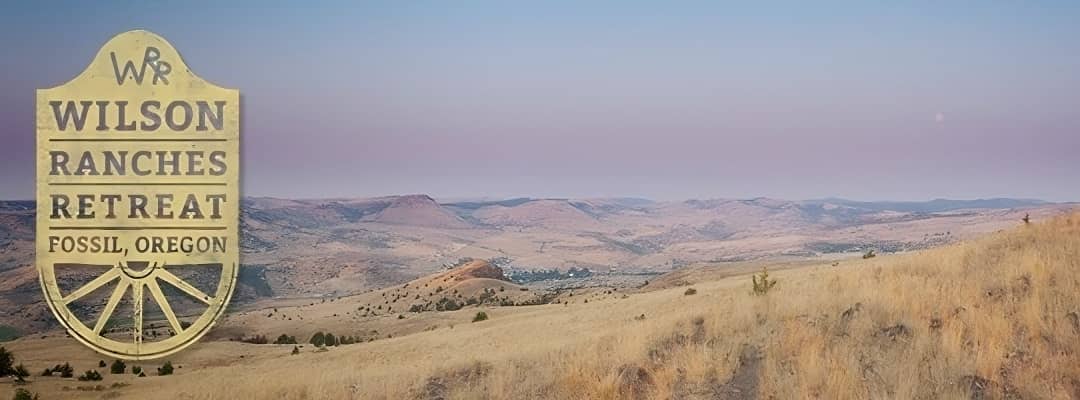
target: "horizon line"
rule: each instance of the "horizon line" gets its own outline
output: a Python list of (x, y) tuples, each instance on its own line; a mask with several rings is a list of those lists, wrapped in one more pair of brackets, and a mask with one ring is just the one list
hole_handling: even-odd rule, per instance
[[(474, 202), (498, 202), (516, 200), (562, 200), (566, 201), (579, 200), (611, 200), (616, 199), (641, 200), (659, 203), (666, 202), (676, 202), (722, 200), (744, 201), (765, 200), (777, 200), (795, 202), (825, 202), (836, 201), (866, 203), (927, 203), (937, 201), (948, 201), (967, 202), (1004, 200), (1050, 204), (1065, 204), (1080, 203), (1080, 200), (1056, 201), (1030, 197), (1018, 197), (1002, 196), (967, 198), (936, 197), (928, 199), (913, 200), (909, 199), (877, 199), (871, 200), (833, 196), (793, 199), (765, 196), (743, 197), (691, 197), (675, 199), (658, 199), (642, 196), (548, 196), (502, 196), (468, 195), (441, 196), (424, 193), (399, 193), (399, 194), (343, 196), (305, 197), (293, 197), (269, 195), (241, 195), (241, 199), (268, 199), (302, 201), (321, 201), (396, 198), (414, 196), (425, 196), (441, 204), (448, 204)], [(0, 202), (36, 202), (36, 199), (0, 199)]]

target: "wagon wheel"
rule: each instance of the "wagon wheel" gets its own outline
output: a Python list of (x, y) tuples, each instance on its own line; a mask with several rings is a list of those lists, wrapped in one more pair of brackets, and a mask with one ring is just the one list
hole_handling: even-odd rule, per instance
[[(117, 358), (136, 360), (152, 359), (172, 354), (203, 336), (223, 311), (231, 296), (237, 273), (236, 263), (185, 265), (166, 265), (162, 262), (147, 263), (143, 269), (133, 263), (122, 261), (106, 267), (105, 272), (64, 294), (58, 284), (56, 266), (41, 269), (43, 287), (50, 306), (58, 318), (72, 336), (98, 351)], [(220, 268), (220, 277), (215, 291), (205, 292), (168, 269), (201, 269)], [(170, 333), (159, 337), (156, 330), (148, 341), (144, 316), (145, 296), (146, 292), (159, 309)], [(107, 301), (96, 316), (89, 318), (77, 316), (73, 304), (88, 297), (92, 293), (107, 293)], [(172, 305), (182, 299), (206, 309), (189, 324), (183, 323)], [(109, 322), (119, 316), (116, 309), (122, 304), (130, 305), (130, 336), (127, 329), (121, 329), (118, 335), (105, 336), (116, 329), (107, 329)]]

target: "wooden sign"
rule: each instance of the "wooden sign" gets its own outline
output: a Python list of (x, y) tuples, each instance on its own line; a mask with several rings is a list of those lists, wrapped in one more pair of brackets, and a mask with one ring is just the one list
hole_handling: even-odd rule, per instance
[(38, 90), (36, 109), (37, 141), (37, 181), (36, 260), (45, 299), (61, 324), (80, 342), (108, 356), (134, 360), (158, 358), (174, 353), (202, 338), (226, 308), (234, 288), (238, 270), (239, 172), (239, 91), (216, 86), (195, 76), (169, 43), (154, 33), (135, 29), (108, 40), (84, 72), (62, 86)]

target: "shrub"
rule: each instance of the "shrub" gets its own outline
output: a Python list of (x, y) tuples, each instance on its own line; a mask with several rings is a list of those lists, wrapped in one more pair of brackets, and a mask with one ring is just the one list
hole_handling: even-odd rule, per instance
[(13, 363), (15, 358), (13, 354), (7, 351), (5, 347), (0, 347), (0, 377), (8, 376), (14, 373)]
[(477, 312), (472, 321), (473, 322), (475, 322), (484, 321), (488, 319), (488, 315), (483, 311), (479, 311), (481, 312)]
[(107, 365), (105, 361), (103, 360), (99, 360), (98, 367), (101, 368), (105, 368)]
[(399, 314), (398, 318), (399, 320), (401, 319), (405, 319), (405, 318), (404, 314)]
[(292, 355), (296, 355), (300, 353), (298, 346), (294, 346), (291, 353)]
[(697, 294), (697, 290), (693, 288), (688, 288), (684, 293), (685, 296), (693, 295)]
[(862, 257), (864, 259), (868, 259), (876, 257), (876, 254), (874, 250), (873, 249), (869, 249)]
[(14, 369), (13, 374), (16, 382), (25, 382), (25, 378), (30, 376), (30, 372), (26, 369), (24, 365), (20, 364)]
[(316, 332), (312, 337), (309, 342), (310, 343), (318, 347), (324, 346), (325, 342), (325, 334), (322, 332)]
[(756, 295), (764, 295), (776, 285), (777, 281), (775, 280), (770, 280), (767, 268), (763, 267), (761, 272), (752, 276), (753, 284), (753, 293)]
[(21, 388), (17, 388), (14, 393), (13, 400), (39, 400), (39, 396), (36, 394), (34, 394), (28, 390)]
[(110, 374), (124, 374), (126, 371), (126, 364), (121, 360), (114, 360), (110, 367)]
[(254, 344), (265, 344), (269, 343), (269, 342), (268, 338), (264, 335), (256, 335), (243, 341), (243, 342)]
[(454, 311), (459, 310), (462, 308), (461, 304), (454, 300), (449, 298), (444, 297), (439, 300), (436, 304), (436, 311)]
[(40, 376), (52, 376), (56, 373), (60, 373), (61, 377), (68, 378), (73, 377), (73, 368), (67, 363), (62, 365), (58, 364), (51, 368), (46, 368)]
[(297, 340), (296, 340), (295, 336), (290, 336), (285, 334), (281, 334), (274, 342), (274, 344), (298, 344)]
[[(71, 367), (69, 363), (66, 363), (58, 367), (62, 378), (69, 378), (73, 377), (73, 373), (74, 371), (73, 367)], [(53, 372), (57, 371), (55, 368)]]
[(143, 372), (141, 366), (133, 366), (132, 369), (132, 373), (135, 375), (141, 375)]
[(94, 370), (88, 370), (82, 375), (78, 377), (78, 381), (102, 381), (102, 376), (98, 371)]
[(59, 364), (58, 364), (54, 366), (54, 367), (45, 369), (41, 376), (53, 376), (54, 373), (61, 372), (63, 367)]
[(337, 339), (334, 335), (330, 333), (326, 333), (325, 336), (325, 341), (324, 345), (327, 346), (336, 346), (339, 344)]
[(158, 375), (160, 376), (171, 375), (173, 372), (173, 367), (171, 363), (171, 361), (166, 361), (161, 367), (157, 368)]

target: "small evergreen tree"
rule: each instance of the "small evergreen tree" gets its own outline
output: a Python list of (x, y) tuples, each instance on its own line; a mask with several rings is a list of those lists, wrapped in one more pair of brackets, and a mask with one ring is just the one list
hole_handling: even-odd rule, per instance
[(296, 338), (294, 336), (290, 336), (285, 334), (281, 334), (274, 342), (274, 344), (297, 344)]
[(328, 332), (329, 333), (326, 333), (324, 338), (325, 340), (324, 345), (328, 347), (333, 346), (337, 346), (338, 344), (337, 339), (333, 334)]
[(98, 371), (94, 370), (88, 370), (82, 375), (77, 379), (80, 381), (100, 381), (103, 379), (101, 375)]
[(8, 376), (13, 374), (15, 372), (13, 366), (14, 360), (15, 358), (13, 354), (7, 351), (5, 347), (0, 347), (0, 377)]
[(162, 366), (157, 368), (158, 375), (160, 376), (171, 375), (173, 372), (173, 366), (170, 361), (166, 361)]
[(298, 346), (294, 346), (291, 353), (292, 355), (296, 355), (300, 353)]
[(73, 367), (71, 367), (69, 363), (65, 362), (62, 366), (59, 367), (59, 371), (61, 375), (62, 378), (69, 378), (73, 377), (73, 373), (74, 371)]
[(142, 374), (142, 367), (140, 366), (133, 366), (131, 371), (134, 375), (138, 375)]
[(36, 394), (34, 394), (28, 390), (23, 388), (17, 388), (14, 395), (13, 400), (39, 400), (39, 396)]
[(753, 293), (756, 295), (764, 295), (776, 285), (777, 281), (775, 280), (770, 280), (767, 268), (763, 267), (761, 272), (752, 276), (753, 284)]
[(455, 311), (461, 309), (462, 305), (456, 301), (452, 299), (443, 297), (436, 304), (436, 311)]
[(15, 381), (20, 383), (25, 382), (25, 378), (30, 376), (30, 372), (26, 369), (24, 365), (20, 364), (14, 368), (13, 376), (15, 377)]
[(99, 360), (98, 367), (101, 368), (105, 368), (107, 365), (105, 361), (103, 360)]
[(111, 364), (110, 369), (110, 374), (124, 374), (126, 371), (126, 364), (121, 360), (117, 359)]
[(473, 322), (477, 322), (484, 321), (488, 319), (488, 315), (483, 311), (479, 311), (481, 312), (477, 312), (472, 321)]
[(309, 342), (317, 347), (323, 346), (326, 342), (325, 334), (322, 332), (316, 332), (312, 337)]

